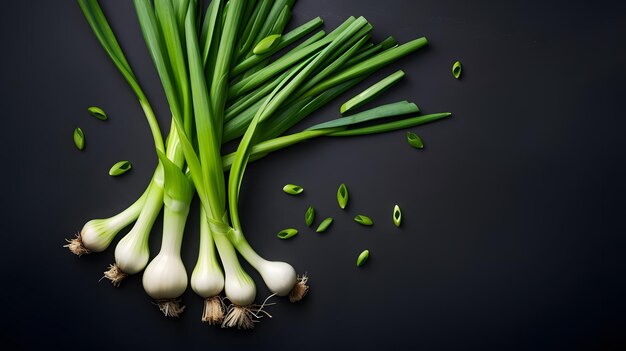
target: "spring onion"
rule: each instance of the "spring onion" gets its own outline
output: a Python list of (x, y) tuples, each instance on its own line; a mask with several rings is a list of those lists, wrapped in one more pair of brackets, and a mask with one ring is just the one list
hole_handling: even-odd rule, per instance
[(311, 206), (309, 206), (305, 214), (305, 220), (306, 226), (310, 227), (313, 223), (315, 218), (315, 209)]
[(460, 62), (461, 61), (456, 61), (453, 65), (452, 69), (452, 73), (455, 78), (458, 79), (460, 78), (462, 70), (462, 66)]
[(364, 251), (360, 253), (357, 259), (356, 263), (357, 267), (360, 267), (364, 265), (367, 261), (369, 257), (369, 250), (364, 250)]
[(337, 193), (337, 200), (340, 207), (340, 208), (344, 209), (347, 205), (349, 197), (348, 191), (346, 185), (342, 183), (339, 187)]
[[(449, 116), (445, 114), (406, 117), (390, 122), (380, 122), (383, 118), (419, 112), (416, 105), (405, 102), (330, 121), (305, 131), (283, 135), (291, 127), (380, 68), (426, 45), (426, 38), (421, 38), (396, 47), (395, 39), (389, 38), (377, 45), (369, 43), (372, 26), (363, 18), (350, 18), (329, 34), (320, 31), (292, 49), (283, 51), (273, 62), (270, 57), (311, 32), (323, 22), (317, 18), (287, 33), (282, 33), (292, 15), (291, 8), (296, 0), (212, 0), (204, 15), (196, 12), (201, 8), (198, 1), (133, 0), (147, 47), (162, 84), (171, 114), (171, 129), (165, 146), (153, 111), (96, 0), (78, 0), (81, 8), (100, 43), (138, 98), (151, 130), (159, 161), (145, 194), (125, 211), (113, 217), (88, 222), (77, 238), (65, 245), (78, 255), (106, 249), (120, 230), (135, 221), (134, 226), (115, 248), (115, 262), (105, 274), (116, 285), (127, 275), (146, 269), (143, 278), (144, 288), (166, 315), (174, 316), (183, 311), (178, 299), (187, 286), (186, 270), (180, 259), (180, 245), (192, 195), (197, 193), (201, 203), (201, 236), (198, 260), (191, 277), (191, 287), (204, 301), (203, 321), (228, 327), (251, 328), (264, 311), (264, 306), (253, 305), (256, 295), (256, 284), (239, 263), (238, 253), (257, 270), (272, 293), (296, 302), (308, 293), (307, 276), (298, 276), (292, 266), (284, 262), (266, 260), (253, 249), (245, 238), (239, 211), (240, 190), (247, 163), (275, 151), (318, 136), (353, 136), (386, 132), (421, 124)], [(148, 241), (151, 227), (164, 207), (164, 229), (160, 253), (149, 263)], [(222, 156), (220, 150), (223, 143), (241, 137), (236, 151)], [(345, 209), (348, 199), (347, 190), (343, 184), (337, 194), (340, 206)], [(323, 232), (332, 224), (332, 218), (327, 218), (318, 227), (317, 232)], [(309, 227), (315, 221), (312, 206), (304, 217)], [(219, 295), (223, 289), (230, 303), (226, 308)], [(293, 236), (295, 229), (283, 231), (285, 237)], [(295, 186), (288, 190), (298, 194), (303, 188)], [(230, 173), (227, 183), (223, 172), (229, 169)], [(369, 126), (359, 126), (364, 122), (371, 122)]]
[(367, 226), (371, 226), (374, 224), (372, 220), (368, 216), (362, 215), (358, 215), (354, 217), (354, 221), (362, 225)]
[(371, 101), (378, 96), (384, 92), (405, 76), (404, 71), (400, 70), (381, 80), (363, 91), (343, 104), (340, 109), (340, 113), (343, 114), (355, 109)]
[(293, 228), (289, 228), (281, 230), (277, 233), (277, 237), (284, 240), (284, 239), (288, 239), (298, 234), (298, 230), (297, 230)]
[(288, 184), (283, 187), (283, 191), (288, 194), (292, 195), (296, 195), (301, 193), (305, 190), (300, 186), (292, 184)]
[(176, 317), (184, 310), (184, 306), (180, 306), (178, 298), (183, 294), (187, 287), (188, 280), (186, 270), (180, 255), (183, 234), (186, 221), (194, 191), (191, 182), (174, 163), (161, 153), (159, 153), (159, 158), (164, 168), (164, 217), (161, 250), (145, 269), (142, 280), (144, 289), (148, 295), (154, 299), (162, 312), (167, 316)]
[(74, 143), (77, 149), (82, 151), (84, 149), (85, 143), (85, 137), (83, 132), (81, 128), (79, 127), (74, 130), (73, 137)]
[(393, 220), (394, 224), (396, 227), (400, 227), (402, 218), (402, 213), (400, 207), (397, 205), (395, 205), (393, 211)]
[(104, 121), (108, 119), (108, 118), (105, 112), (101, 108), (94, 106), (92, 106), (87, 109), (90, 114), (94, 117), (100, 120)]
[(413, 147), (418, 149), (422, 149), (425, 147), (424, 146), (423, 142), (419, 136), (412, 132), (407, 132), (407, 142)]
[(110, 168), (109, 173), (110, 176), (119, 176), (129, 171), (132, 167), (132, 166), (131, 162), (124, 160), (116, 163)]
[(326, 231), (332, 223), (333, 222), (333, 218), (331, 217), (327, 217), (322, 221), (316, 230), (317, 233), (321, 233)]
[(200, 248), (197, 263), (192, 273), (191, 280), (191, 286), (195, 293), (204, 298), (204, 308), (202, 317), (202, 321), (210, 325), (217, 324), (221, 324), (223, 320), (223, 312), (222, 301), (218, 295), (223, 291), (225, 283), (224, 276), (221, 266), (218, 261), (213, 235), (206, 217), (206, 212), (203, 206), (201, 206), (200, 219)]

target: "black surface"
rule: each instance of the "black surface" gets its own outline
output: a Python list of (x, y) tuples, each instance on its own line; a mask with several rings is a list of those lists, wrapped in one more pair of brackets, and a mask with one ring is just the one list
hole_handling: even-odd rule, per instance
[[(407, 146), (404, 131), (362, 138), (316, 140), (279, 152), (249, 167), (243, 186), (242, 217), (250, 241), (266, 258), (286, 260), (311, 277), (312, 292), (302, 304), (293, 305), (281, 298), (269, 309), (275, 318), (263, 320), (253, 332), (224, 330), (199, 323), (201, 302), (190, 290), (183, 296), (188, 309), (180, 320), (165, 319), (142, 291), (140, 276), (129, 278), (118, 290), (99, 278), (113, 258), (113, 246), (105, 253), (77, 258), (60, 246), (90, 218), (113, 215), (140, 195), (156, 162), (149, 131), (134, 96), (98, 44), (74, 1), (16, 1), (4, 4), (0, 13), (3, 138), (3, 237), (0, 342), (13, 348), (39, 349), (45, 346), (98, 349), (135, 347), (169, 349), (183, 345), (195, 349), (311, 349), (330, 344), (362, 348), (458, 349), (617, 349), (626, 347), (624, 260), (625, 177), (624, 101), (626, 78), (626, 5), (604, 1), (360, 1), (300, 0), (292, 23), (300, 23), (320, 14), (331, 29), (349, 15), (364, 15), (374, 26), (377, 41), (392, 34), (401, 42), (426, 34), (432, 45), (376, 75), (377, 79), (402, 67), (409, 76), (377, 102), (407, 99), (417, 102), (424, 112), (453, 111), (451, 119), (415, 129), (427, 145), (421, 152)], [(168, 118), (163, 93), (144, 46), (130, 1), (106, 2), (105, 10), (164, 127)], [(336, 223), (322, 236), (304, 227), (303, 215), (310, 203), (316, 207), (319, 219), (333, 215)], [(188, 268), (195, 263), (199, 214), (193, 212), (183, 249)], [(133, 161), (134, 170), (119, 179), (107, 176), (108, 167), (121, 158)], [(342, 181), (349, 186), (351, 202), (346, 212), (336, 207), (335, 190)], [(349, 94), (303, 123), (307, 125), (337, 116), (338, 106)], [(82, 126), (88, 142), (84, 152), (75, 151), (71, 137), (74, 127)], [(103, 107), (111, 118), (105, 123), (88, 116), (85, 109), (92, 104)], [(302, 232), (290, 242), (276, 239), (275, 232), (291, 225)], [(405, 221), (400, 231), (391, 224), (391, 210), (396, 203), (402, 207)], [(281, 192), (285, 183), (298, 183), (307, 190), (297, 198)], [(351, 220), (359, 212), (371, 216), (376, 222), (373, 228), (363, 228)], [(356, 256), (367, 247), (372, 259), (362, 270), (355, 267)], [(464, 64), (462, 81), (453, 80), (449, 70), (456, 59)], [(150, 240), (153, 252), (159, 247), (159, 221)], [(258, 301), (268, 294), (260, 280)]]

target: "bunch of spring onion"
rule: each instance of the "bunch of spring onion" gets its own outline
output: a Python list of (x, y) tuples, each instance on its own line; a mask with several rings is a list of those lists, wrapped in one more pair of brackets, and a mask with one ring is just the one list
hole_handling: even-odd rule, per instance
[[(158, 163), (148, 187), (140, 198), (124, 211), (112, 217), (88, 221), (76, 238), (67, 245), (76, 255), (104, 251), (122, 229), (134, 223), (133, 227), (118, 243), (115, 249), (115, 262), (104, 275), (118, 286), (127, 275), (143, 272), (143, 287), (167, 316), (178, 316), (184, 308), (178, 300), (188, 286), (187, 270), (180, 257), (180, 248), (192, 198), (197, 194), (201, 204), (200, 243), (197, 263), (191, 274), (191, 288), (206, 301), (202, 321), (227, 327), (252, 328), (263, 307), (255, 305), (256, 289), (254, 281), (240, 265), (238, 254), (255, 268), (274, 295), (289, 297), (292, 302), (299, 301), (308, 291), (307, 276), (297, 276), (295, 269), (285, 262), (265, 260), (251, 247), (245, 238), (238, 207), (239, 193), (247, 163), (270, 153), (309, 139), (322, 136), (354, 136), (386, 132), (414, 126), (447, 117), (449, 113), (416, 116), (420, 109), (413, 103), (401, 101), (317, 125), (295, 134), (283, 134), (303, 119), (368, 77), (382, 67), (426, 45), (428, 40), (421, 38), (399, 45), (391, 37), (378, 44), (370, 43), (371, 25), (363, 18), (350, 17), (329, 34), (322, 31), (312, 34), (324, 22), (318, 17), (284, 34), (295, 0), (212, 0), (205, 11), (202, 0), (134, 0), (138, 20), (148, 49), (161, 81), (171, 112), (170, 134), (164, 142), (156, 117), (97, 0), (77, 0), (98, 40), (136, 95), (147, 119), (154, 141)], [(162, 244), (159, 254), (150, 261), (148, 241), (152, 226), (164, 207)], [(349, 101), (353, 109), (374, 96), (367, 91), (377, 91), (386, 79)], [(239, 139), (235, 153), (222, 155), (221, 144)], [(220, 296), (223, 290), (230, 305), (226, 306)], [(390, 121), (383, 119), (397, 116), (401, 118)]]

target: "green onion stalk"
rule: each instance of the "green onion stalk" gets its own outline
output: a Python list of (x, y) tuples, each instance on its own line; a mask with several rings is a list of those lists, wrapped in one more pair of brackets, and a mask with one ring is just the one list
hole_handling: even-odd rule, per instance
[[(180, 248), (192, 196), (197, 193), (201, 202), (200, 244), (198, 260), (191, 276), (191, 288), (205, 300), (202, 321), (227, 327), (250, 328), (263, 311), (263, 306), (254, 305), (257, 287), (239, 262), (237, 252), (258, 271), (273, 294), (289, 297), (292, 302), (300, 300), (308, 291), (307, 276), (297, 276), (295, 269), (287, 263), (267, 260), (256, 253), (244, 236), (238, 209), (239, 191), (247, 163), (288, 146), (320, 136), (353, 136), (380, 133), (409, 127), (447, 117), (449, 113), (417, 116), (386, 122), (381, 119), (420, 112), (416, 105), (405, 101), (383, 106), (347, 117), (317, 125), (302, 132), (281, 136), (288, 129), (305, 117), (363, 80), (378, 69), (426, 45), (426, 38), (421, 38), (399, 46), (390, 38), (377, 45), (366, 45), (372, 26), (363, 18), (350, 18), (328, 35), (320, 31), (270, 64), (269, 56), (308, 34), (322, 23), (321, 19), (314, 19), (279, 37), (290, 16), (291, 0), (258, 1), (254, 7), (244, 0), (211, 1), (203, 20), (196, 13), (196, 1), (134, 0), (144, 38), (164, 88), (172, 114), (172, 126), (165, 148), (155, 117), (96, 0), (78, 0), (99, 41), (138, 97), (152, 131), (159, 162), (149, 186), (141, 197), (127, 209), (110, 218), (89, 221), (78, 236), (67, 245), (76, 254), (104, 251), (123, 228), (135, 222), (133, 228), (118, 244), (115, 251), (116, 263), (104, 274), (116, 285), (128, 274), (137, 273), (144, 269), (143, 287), (167, 316), (178, 316), (185, 308), (179, 304), (179, 298), (188, 285), (186, 270), (180, 258)], [(164, 206), (164, 228), (160, 253), (149, 263), (148, 239), (153, 222)], [(220, 150), (221, 143), (242, 137), (236, 152), (222, 156)], [(225, 306), (219, 296), (223, 289), (231, 304), (224, 315)], [(370, 121), (377, 124), (363, 127), (357, 124)], [(230, 173), (227, 184), (223, 172), (229, 169)]]

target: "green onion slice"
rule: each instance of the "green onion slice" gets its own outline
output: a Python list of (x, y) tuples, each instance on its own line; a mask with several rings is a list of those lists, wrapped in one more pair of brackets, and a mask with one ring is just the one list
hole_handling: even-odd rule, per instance
[(311, 206), (310, 205), (305, 214), (305, 221), (307, 226), (309, 227), (313, 224), (315, 216), (315, 211), (313, 207)]
[(95, 106), (92, 106), (88, 108), (88, 112), (93, 116), (100, 120), (106, 121), (108, 118), (105, 112), (100, 108)]
[(305, 190), (300, 186), (292, 184), (288, 184), (283, 187), (283, 191), (288, 194), (295, 195), (302, 193)]
[(384, 92), (403, 78), (406, 74), (401, 70), (398, 71), (383, 79), (366, 89), (360, 93), (343, 104), (340, 109), (340, 113), (344, 114), (361, 106), (371, 101)]
[(462, 71), (462, 66), (460, 62), (461, 61), (457, 61), (453, 64), (452, 71), (453, 76), (457, 79), (459, 79)]
[(125, 160), (117, 162), (113, 165), (109, 171), (109, 175), (112, 176), (118, 176), (123, 174), (130, 170), (132, 166), (131, 162)]
[(423, 143), (420, 137), (415, 134), (416, 133), (411, 132), (407, 132), (407, 140), (410, 145), (415, 148), (419, 149), (423, 149), (424, 147)]
[(394, 224), (396, 227), (400, 227), (401, 223), (402, 215), (400, 207), (397, 205), (395, 205), (393, 211), (393, 220)]
[(85, 139), (84, 134), (81, 128), (80, 129), (79, 127), (74, 130), (73, 137), (75, 145), (78, 149), (82, 151), (84, 149), (85, 143)]
[(364, 250), (364, 251), (360, 253), (357, 259), (357, 261), (356, 263), (358, 267), (362, 266), (365, 264), (369, 257), (369, 250)]
[(287, 239), (288, 239), (298, 234), (298, 230), (291, 228), (286, 228), (288, 229), (284, 229), (277, 233), (277, 237), (284, 240)]
[(338, 189), (337, 194), (337, 198), (339, 206), (344, 210), (347, 205), (349, 197), (348, 191), (346, 185), (342, 183)]
[(364, 215), (357, 215), (354, 219), (356, 222), (362, 225), (367, 226), (371, 226), (373, 225), (373, 221), (368, 217)]
[(325, 232), (332, 223), (333, 222), (333, 218), (331, 217), (327, 217), (329, 218), (325, 218), (320, 224), (316, 230), (317, 233), (320, 233)]

